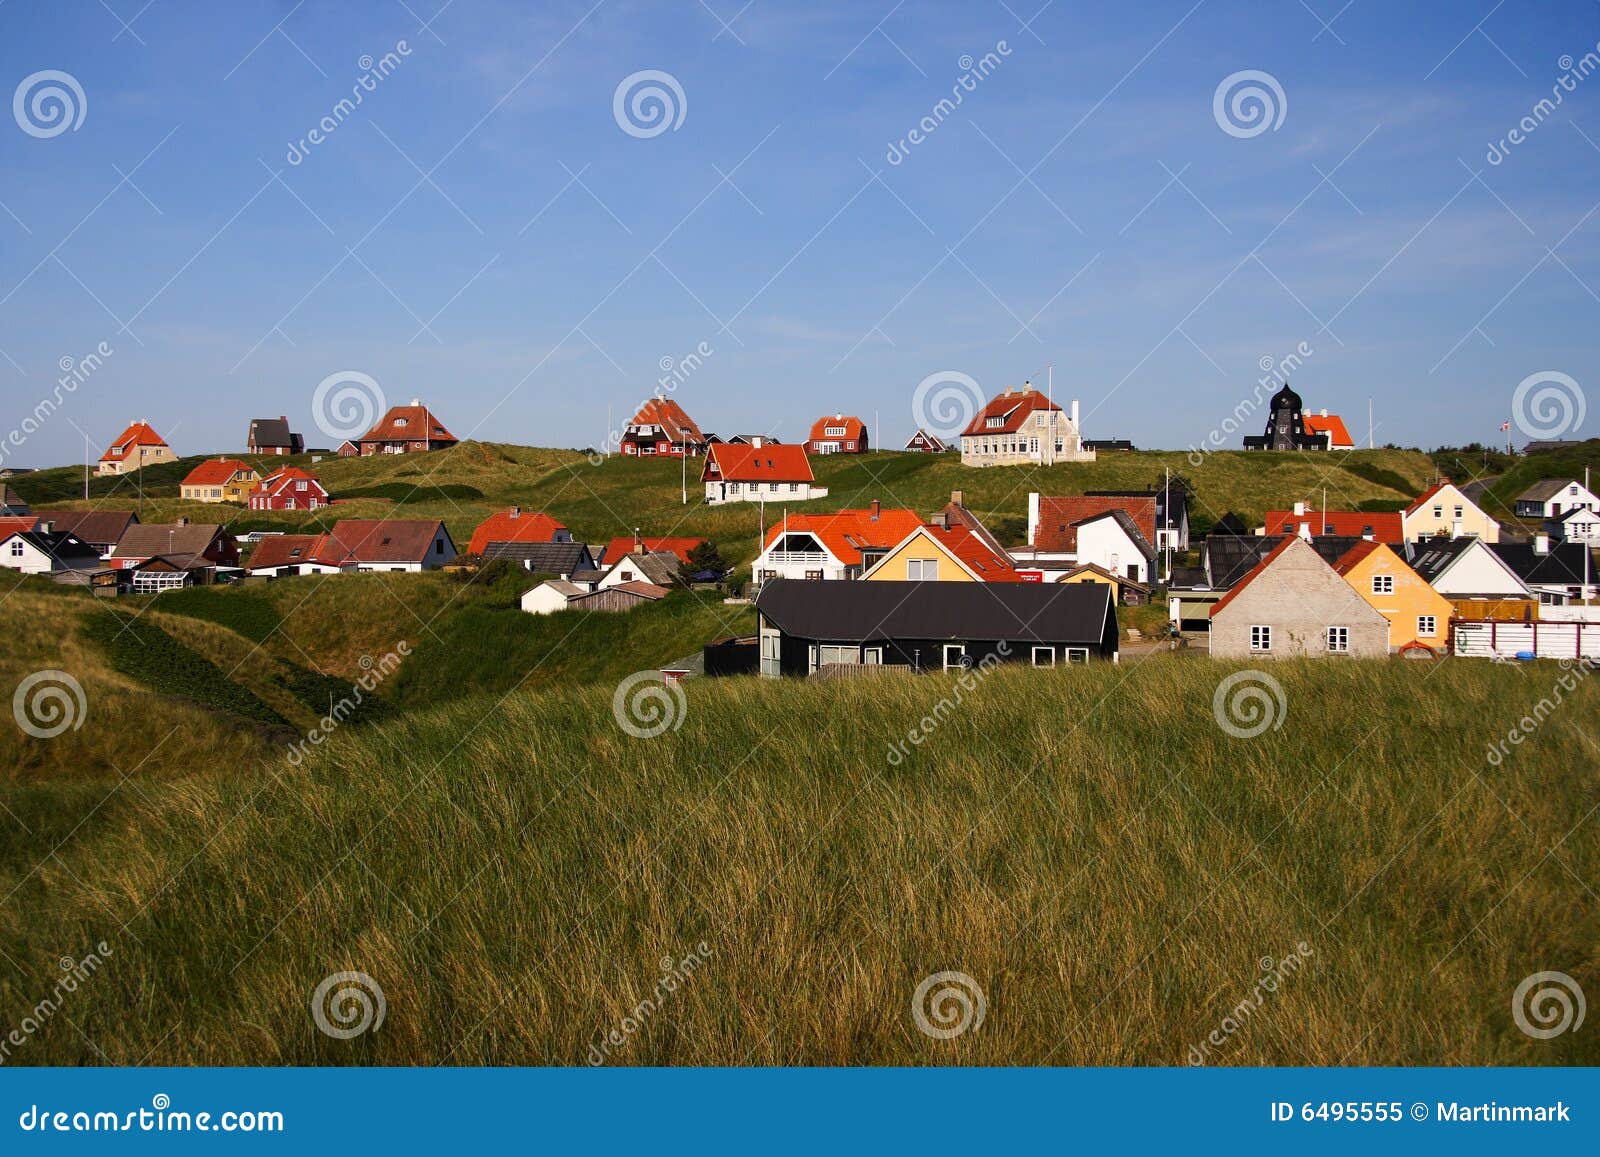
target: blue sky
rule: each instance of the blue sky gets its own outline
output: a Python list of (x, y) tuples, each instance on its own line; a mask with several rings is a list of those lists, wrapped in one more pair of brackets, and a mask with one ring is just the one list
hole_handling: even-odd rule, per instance
[[(1311, 348), (1293, 379), (1309, 406), (1341, 412), (1363, 441), (1372, 397), (1381, 441), (1426, 445), (1493, 439), (1520, 380), (1559, 370), (1593, 393), (1600, 279), (1600, 75), (1585, 79), (1497, 165), (1485, 156), (1600, 38), (1600, 7), (1591, 2), (1384, 4), (1371, 0), (1259, 3), (819, 2), (554, 3), (418, 0), (359, 3), (9, 0), (0, 5), (0, 76), (8, 93), (41, 69), (70, 73), (87, 103), (77, 129), (41, 138), (0, 117), (0, 426), (13, 427), (54, 389), (59, 363), (107, 343), (114, 353), (7, 461), (38, 466), (76, 460), (139, 416), (155, 422), (181, 454), (242, 448), (247, 418), (284, 412), (318, 444), (311, 408), (316, 384), (340, 370), (370, 374), (391, 402), (422, 395), (459, 437), (588, 447), (655, 387), (663, 360), (713, 350), (675, 395), (708, 431), (770, 430), (793, 440), (823, 411), (859, 412), (897, 446), (914, 427), (910, 396), (928, 374), (958, 370), (993, 392), (1054, 368), (1056, 398), (1081, 398), (1086, 435), (1180, 448), (1201, 442), (1252, 391), (1263, 360)], [(1284, 93), (1282, 124), (1252, 137), (1223, 132), (1212, 110), (1218, 84), (1241, 69), (1270, 73)], [(642, 69), (670, 73), (684, 93), (681, 124), (651, 137), (623, 132), (612, 110), (618, 83)], [(399, 64), (296, 163), (287, 155), (387, 51)], [(999, 61), (898, 164), (886, 155), (989, 52)]]

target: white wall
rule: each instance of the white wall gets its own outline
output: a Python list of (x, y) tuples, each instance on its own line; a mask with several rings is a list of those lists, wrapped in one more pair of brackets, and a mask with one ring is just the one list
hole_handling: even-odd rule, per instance
[(1120, 577), (1129, 577), (1129, 567), (1136, 568), (1133, 578), (1142, 583), (1149, 583), (1149, 565), (1145, 557), (1114, 518), (1104, 518), (1078, 527), (1077, 544), (1077, 559), (1079, 564), (1092, 563)]

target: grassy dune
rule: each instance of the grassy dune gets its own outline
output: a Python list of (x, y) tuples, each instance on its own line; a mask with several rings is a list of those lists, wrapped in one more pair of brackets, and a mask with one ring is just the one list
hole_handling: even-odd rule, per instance
[[(635, 740), (616, 726), (610, 685), (474, 698), (340, 734), (303, 765), (187, 732), (174, 739), (210, 752), (175, 775), (167, 763), (142, 768), (120, 788), (95, 753), (114, 746), (124, 767), (173, 720), (196, 717), (148, 697), (141, 717), (101, 706), (126, 693), (105, 673), (85, 669), (93, 700), (74, 781), (46, 787), (15, 774), (0, 790), (6, 852), (0, 859), (0, 1012), (12, 1022), (49, 991), (59, 958), (107, 941), (109, 962), (10, 1063), (586, 1063), (592, 1047), (637, 1014), (610, 1063), (1179, 1064), (1255, 990), (1264, 958), (1304, 960), (1211, 1054), (1220, 1064), (1597, 1064), (1600, 1039), (1588, 1030), (1535, 1042), (1512, 1023), (1510, 993), (1529, 973), (1556, 968), (1600, 988), (1600, 921), (1590, 888), (1600, 875), (1592, 730), (1597, 688), (1588, 684), (1497, 767), (1484, 754), (1552, 685), (1556, 667), (1308, 663), (1275, 666), (1288, 702), (1286, 725), (1251, 741), (1225, 736), (1211, 717), (1220, 664), (1162, 656), (1137, 666), (1001, 671), (984, 680), (924, 743), (891, 761), (890, 745), (955, 689), (946, 677), (817, 683), (693, 682), (679, 730)], [(317, 983), (340, 969), (369, 973), (388, 1000), (383, 1028), (344, 1042), (316, 1030), (308, 1006)], [(917, 1031), (910, 1006), (918, 981), (944, 969), (970, 974), (988, 1000), (982, 1028), (945, 1042)], [(652, 1011), (641, 1010), (668, 962), (701, 961)], [(54, 742), (0, 736), (8, 767)]]

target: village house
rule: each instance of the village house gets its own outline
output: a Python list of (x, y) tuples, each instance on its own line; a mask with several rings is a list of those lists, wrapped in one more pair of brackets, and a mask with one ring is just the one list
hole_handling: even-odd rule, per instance
[(1389, 623), (1385, 616), (1366, 601), (1306, 541), (1292, 535), (1284, 539), (1210, 609), (1209, 648), (1214, 658), (1356, 657), (1383, 657), (1389, 654)]
[(52, 511), (48, 517), (56, 531), (69, 531), (98, 552), (102, 558), (109, 556), (130, 528), (140, 522), (133, 511), (94, 510), (90, 511)]
[(861, 574), (862, 581), (1018, 582), (1025, 581), (1004, 551), (997, 551), (966, 526), (920, 525)]
[[(413, 398), (409, 405), (391, 407), (375, 425), (352, 444), (360, 456), (425, 452), (448, 448), (457, 444), (458, 439), (446, 429), (419, 399)], [(340, 455), (346, 451), (341, 445)]]
[(54, 529), (49, 521), (41, 520), (35, 529), (0, 531), (0, 568), (15, 570), (25, 574), (49, 574), (64, 571), (99, 569), (102, 565), (99, 553), (72, 533)]
[(1170, 548), (1175, 551), (1184, 552), (1190, 548), (1188, 503), (1189, 493), (1185, 486), (1174, 479), (1167, 484), (1144, 490), (1088, 490), (1084, 496), (1090, 498), (1149, 499), (1153, 501), (1152, 533), (1145, 536), (1159, 552)]
[(251, 492), (262, 481), (255, 469), (247, 463), (239, 460), (222, 457), (200, 463), (180, 482), (180, 495), (183, 499), (205, 503), (246, 503)]
[(646, 551), (636, 552), (630, 550), (603, 564), (600, 576), (594, 581), (594, 589), (606, 589), (638, 582), (646, 582), (666, 589), (676, 585), (680, 567), (678, 556), (671, 551)]
[(1596, 576), (1588, 545), (1576, 542), (1552, 543), (1548, 534), (1540, 531), (1531, 542), (1495, 543), (1489, 547), (1543, 605), (1562, 606), (1576, 600), (1594, 597)]
[(1407, 562), (1420, 576), (1455, 605), (1458, 615), (1465, 613), (1469, 617), (1478, 617), (1467, 604), (1505, 601), (1532, 600), (1533, 596), (1526, 585), (1489, 545), (1478, 537), (1426, 538), (1407, 545)]
[(801, 502), (827, 496), (827, 488), (817, 486), (804, 446), (772, 444), (757, 447), (725, 443), (711, 445), (701, 475), (706, 503), (715, 505), (743, 501), (780, 503)]
[(629, 422), (620, 440), (620, 451), (625, 456), (644, 457), (659, 456), (682, 457), (697, 457), (706, 453), (708, 439), (675, 399), (657, 397), (646, 401)]
[(330, 501), (328, 493), (315, 475), (297, 467), (288, 466), (278, 469), (262, 480), (248, 496), (248, 507), (253, 510), (290, 511), (313, 511), (327, 507)]
[(281, 456), (303, 453), (305, 449), (303, 435), (291, 432), (287, 416), (275, 418), (259, 418), (251, 420), (247, 437), (247, 453), (254, 455)]
[(1388, 621), (1388, 644), (1392, 651), (1420, 645), (1437, 652), (1445, 647), (1453, 608), (1451, 603), (1420, 576), (1386, 543), (1364, 539), (1344, 554), (1333, 568), (1355, 591)]
[(599, 561), (606, 565), (627, 553), (660, 552), (671, 552), (685, 565), (689, 564), (691, 553), (706, 542), (705, 538), (689, 537), (662, 537), (642, 536), (636, 533), (633, 537), (620, 536), (612, 539), (603, 549)]
[(1322, 439), (1323, 444), (1321, 448), (1327, 450), (1355, 450), (1355, 444), (1340, 415), (1330, 415), (1324, 407), (1319, 414), (1304, 414), (1303, 419), (1305, 432), (1310, 437)]
[(572, 543), (572, 535), (566, 526), (546, 513), (523, 511), (520, 507), (514, 506), (505, 511), (492, 514), (476, 527), (469, 541), (466, 553), (470, 555), (485, 556), (494, 544)]
[(252, 575), (274, 577), (327, 573), (380, 572), (419, 572), (443, 567), (456, 559), (456, 549), (442, 521), (426, 519), (340, 519), (326, 534), (268, 536), (260, 541), (250, 559), (249, 570)]
[(111, 476), (132, 473), (147, 466), (176, 460), (176, 456), (158, 433), (141, 418), (134, 422), (112, 443), (99, 460), (96, 470), (98, 476)]
[(1270, 510), (1266, 512), (1263, 525), (1254, 532), (1260, 536), (1296, 535), (1309, 540), (1328, 535), (1368, 539), (1396, 546), (1405, 544), (1405, 532), (1401, 512), (1375, 512), (1312, 510), (1303, 502), (1296, 502), (1291, 510)]
[(112, 568), (132, 572), (131, 586), (135, 593), (149, 593), (191, 585), (207, 585), (215, 581), (217, 569), (235, 569), (239, 563), (239, 544), (223, 525), (190, 523), (185, 517), (170, 523), (135, 524), (128, 527), (106, 560)]
[(856, 454), (868, 452), (870, 448), (867, 428), (860, 418), (840, 413), (818, 419), (811, 428), (809, 437), (804, 446), (809, 454)]
[(1579, 543), (1592, 548), (1600, 545), (1600, 514), (1594, 510), (1582, 507), (1576, 507), (1548, 525), (1553, 525), (1555, 536), (1565, 542)]
[(1244, 436), (1243, 447), (1247, 450), (1280, 451), (1299, 450), (1328, 450), (1328, 438), (1323, 434), (1307, 430), (1301, 397), (1285, 383), (1269, 402), (1269, 413), (1263, 436)]
[(520, 605), (523, 612), (544, 615), (564, 610), (624, 612), (644, 604), (659, 601), (671, 592), (665, 587), (642, 581), (631, 581), (607, 587), (594, 587), (554, 578), (529, 590), (521, 596)]
[(1116, 611), (1108, 588), (1097, 585), (1048, 585), (1035, 583), (871, 582), (833, 584), (777, 579), (763, 586), (756, 604), (759, 627), (759, 669), (762, 676), (808, 675), (834, 668), (881, 667), (915, 671), (963, 670), (1000, 661), (1044, 666), (1119, 657)]
[(1403, 513), (1404, 542), (1414, 542), (1421, 538), (1475, 536), (1490, 544), (1498, 542), (1500, 537), (1500, 525), (1450, 482), (1441, 482), (1431, 487), (1415, 500)]
[(1577, 480), (1547, 478), (1539, 481), (1515, 498), (1514, 509), (1517, 517), (1555, 521), (1576, 509), (1600, 513), (1600, 498)]
[(528, 541), (504, 541), (490, 542), (481, 554), (481, 561), (486, 563), (503, 560), (513, 562), (534, 573), (574, 577), (595, 572), (598, 565), (589, 545), (569, 540), (550, 542)]
[(943, 453), (948, 451), (949, 447), (943, 440), (919, 427), (902, 448), (906, 451), (924, 453)]
[(1047, 465), (1057, 462), (1094, 461), (1095, 453), (1083, 447), (1078, 418), (1078, 401), (1072, 400), (1070, 418), (1052, 401), (1026, 381), (1020, 392), (1008, 387), (976, 414), (961, 435), (962, 466), (983, 467), (1009, 465)]
[(776, 578), (839, 580), (857, 578), (924, 523), (916, 511), (900, 508), (883, 508), (875, 499), (870, 508), (842, 510), (828, 514), (789, 513), (768, 528), (762, 551), (752, 565), (755, 581), (760, 584)]
[[(1028, 545), (1009, 552), (1017, 567), (1040, 570), (1045, 582), (1053, 582), (1081, 564), (1090, 563), (1145, 585), (1154, 581), (1155, 565), (1159, 556), (1154, 544), (1157, 537), (1157, 498), (1151, 493), (1111, 496), (1045, 496), (1034, 492), (1028, 496)], [(1176, 527), (1171, 535), (1175, 543), (1180, 538)]]
[(1111, 572), (1093, 564), (1082, 564), (1065, 573), (1056, 582), (1065, 584), (1096, 583), (1105, 585), (1111, 589), (1114, 601), (1119, 605), (1144, 605), (1150, 601), (1150, 589), (1148, 585)]

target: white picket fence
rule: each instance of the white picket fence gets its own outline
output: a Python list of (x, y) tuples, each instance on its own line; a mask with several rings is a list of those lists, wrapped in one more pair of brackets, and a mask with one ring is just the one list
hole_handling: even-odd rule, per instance
[(1600, 623), (1542, 621), (1529, 623), (1492, 621), (1458, 622), (1453, 625), (1452, 651), (1455, 656), (1506, 659), (1530, 652), (1540, 659), (1600, 659)]

